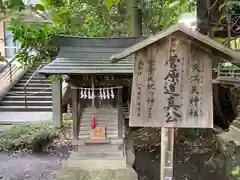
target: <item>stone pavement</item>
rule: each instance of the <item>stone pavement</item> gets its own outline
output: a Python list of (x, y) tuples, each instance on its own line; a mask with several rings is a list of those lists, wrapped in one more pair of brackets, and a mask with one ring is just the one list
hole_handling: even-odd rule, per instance
[(15, 123), (17, 124), (18, 123), (35, 122), (37, 122), (47, 120), (51, 120), (52, 118), (52, 112), (0, 112), (0, 124), (3, 125), (7, 125)]

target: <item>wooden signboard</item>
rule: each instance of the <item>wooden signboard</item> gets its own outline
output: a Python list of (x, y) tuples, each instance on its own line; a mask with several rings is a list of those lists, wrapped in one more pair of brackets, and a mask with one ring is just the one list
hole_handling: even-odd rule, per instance
[(92, 130), (92, 135), (90, 139), (95, 140), (104, 140), (106, 138), (105, 135), (105, 127), (103, 126), (96, 126), (95, 129)]
[(213, 122), (212, 82), (212, 55), (214, 54), (225, 59), (239, 59), (232, 50), (226, 48), (207, 37), (184, 26), (177, 24), (133, 46), (126, 49), (126, 50), (111, 57), (112, 62), (116, 62), (134, 53), (135, 57), (130, 114), (129, 126), (146, 127), (161, 127), (161, 157), (160, 180), (173, 180), (173, 166), (174, 136), (175, 127), (180, 128), (213, 128)]
[(213, 128), (213, 114), (212, 91), (212, 60), (209, 51), (199, 44), (190, 39), (185, 36), (171, 35), (144, 48), (136, 52), (134, 68), (130, 114), (130, 126), (145, 127), (172, 127), (185, 128)]

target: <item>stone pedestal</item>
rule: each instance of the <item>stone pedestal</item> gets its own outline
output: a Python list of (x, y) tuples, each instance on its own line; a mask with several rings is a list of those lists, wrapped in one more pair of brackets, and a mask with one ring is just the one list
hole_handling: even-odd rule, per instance
[(224, 176), (228, 178), (230, 180), (237, 180), (240, 176), (239, 172), (238, 174), (234, 173), (239, 168), (240, 164), (240, 129), (237, 128), (231, 124), (229, 132), (227, 132), (220, 134), (216, 136), (217, 144), (217, 145), (219, 152), (215, 157), (215, 163), (220, 172), (222, 172)]
[(237, 106), (236, 110), (237, 112), (237, 116), (235, 120), (233, 121), (232, 126), (236, 127), (236, 128), (240, 129), (240, 106)]

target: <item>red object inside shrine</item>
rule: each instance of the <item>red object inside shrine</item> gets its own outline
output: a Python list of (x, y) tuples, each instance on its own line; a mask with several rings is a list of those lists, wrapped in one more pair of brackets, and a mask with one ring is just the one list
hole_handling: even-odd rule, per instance
[(92, 114), (91, 127), (93, 129), (95, 129), (96, 125), (95, 113)]

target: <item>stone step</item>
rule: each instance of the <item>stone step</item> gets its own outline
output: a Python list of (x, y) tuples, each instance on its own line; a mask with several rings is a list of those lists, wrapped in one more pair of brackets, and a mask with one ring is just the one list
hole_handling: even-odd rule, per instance
[[(110, 145), (123, 145), (123, 139), (121, 138), (110, 138)], [(86, 145), (86, 140), (88, 139), (80, 139), (76, 140), (72, 140), (72, 145)]]
[[(89, 139), (91, 135), (90, 133), (88, 134), (79, 134), (78, 139), (81, 140)], [(109, 138), (114, 139), (118, 138), (118, 134), (106, 134), (106, 137)]]
[(52, 106), (28, 106), (27, 108), (24, 106), (0, 106), (0, 111), (7, 111), (11, 112), (16, 111), (14, 112), (19, 112), (26, 111), (24, 112), (31, 111), (45, 111), (43, 112), (47, 111), (45, 112), (50, 111), (52, 111)]
[[(105, 133), (106, 133), (106, 137), (110, 138), (113, 137), (117, 137), (118, 135), (118, 130), (106, 130)], [(79, 137), (82, 136), (80, 137), (85, 136), (90, 136), (92, 134), (92, 130), (84, 130), (83, 132), (83, 130), (79, 132)]]
[[(27, 92), (34, 91), (41, 91), (45, 90), (45, 92), (51, 92), (52, 90), (50, 85), (50, 89), (49, 87), (35, 87), (27, 86), (26, 89)], [(13, 87), (12, 90), (15, 91), (24, 91), (25, 90), (24, 87)]]
[[(116, 129), (111, 130), (113, 129), (110, 130), (108, 129), (105, 130), (107, 137), (109, 135), (113, 135), (118, 134), (118, 130)], [(90, 135), (92, 133), (92, 129), (88, 129), (90, 130), (83, 130), (81, 131), (80, 129), (79, 135)]]
[[(33, 74), (32, 72), (28, 71), (23, 75), (31, 77)], [(36, 76), (43, 77), (47, 79), (45, 76), (40, 74), (36, 73), (34, 77)]]
[(95, 112), (96, 114), (98, 113), (102, 114), (100, 113), (116, 113), (119, 111), (117, 109), (113, 108), (84, 108), (82, 111), (85, 113), (90, 113)]
[[(36, 91), (30, 91), (32, 92), (27, 92), (27, 96), (51, 96), (52, 94), (52, 92), (44, 92), (46, 91), (42, 92)], [(23, 96), (25, 95), (25, 93), (21, 91), (11, 91), (7, 93), (8, 95)]]
[[(95, 117), (109, 116), (110, 117), (117, 117), (118, 113), (112, 113), (102, 112), (100, 113), (94, 113), (95, 115)], [(92, 116), (93, 115), (92, 111), (91, 113), (86, 112), (82, 112), (82, 116)]]
[[(52, 84), (50, 83), (46, 83), (42, 84), (38, 83), (31, 83), (31, 82), (26, 86), (31, 87), (43, 87), (41, 88), (51, 87)], [(17, 87), (24, 87), (25, 83), (18, 83), (14, 86)]]
[(123, 158), (123, 152), (121, 151), (117, 151), (113, 152), (76, 152), (73, 154), (77, 155), (74, 157), (77, 159), (116, 159)]
[[(95, 117), (96, 121), (100, 121), (102, 122), (109, 121), (116, 122), (117, 120), (117, 116), (111, 115), (96, 115)], [(87, 120), (92, 119), (92, 115), (87, 115), (83, 114), (81, 117), (81, 121), (84, 122), (89, 121)]]
[[(80, 126), (80, 131), (91, 131), (92, 130), (91, 127), (91, 123), (89, 123), (88, 126)], [(108, 130), (106, 131), (110, 130), (110, 131), (114, 130), (118, 130), (118, 129), (117, 125), (109, 125), (107, 126), (106, 126), (105, 130)], [(103, 125), (104, 127), (104, 124), (97, 124), (97, 127), (99, 125)]]
[[(33, 79), (28, 83), (32, 82), (30, 83), (37, 83), (42, 84), (47, 83), (48, 84), (52, 82), (50, 81), (45, 79), (43, 80), (37, 80)], [(27, 79), (22, 79), (18, 82), (23, 83), (25, 83), (29, 80)]]
[[(114, 125), (118, 124), (117, 118), (115, 119), (111, 119), (107, 121), (103, 119), (104, 120), (100, 119), (96, 119), (96, 123), (99, 125), (103, 125), (107, 123), (107, 125), (112, 126), (116, 126)], [(90, 119), (90, 117), (87, 119), (81, 119), (80, 122), (80, 126), (87, 127), (89, 126), (89, 122), (91, 122), (92, 118), (92, 116)]]
[[(104, 119), (96, 119), (96, 123), (99, 125), (115, 126), (118, 125), (117, 119), (113, 120), (112, 119), (108, 120)], [(80, 126), (83, 127), (89, 127), (89, 125), (91, 122), (92, 118), (89, 117), (88, 119), (81, 119), (80, 122)]]
[[(52, 101), (52, 96), (27, 96), (27, 100), (30, 101)], [(9, 96), (5, 96), (4, 99), (4, 100), (11, 101), (25, 101), (25, 96), (15, 96), (7, 95)]]
[[(110, 159), (81, 159), (81, 161), (78, 160), (78, 156), (77, 152), (73, 152), (70, 156), (66, 164), (69, 168), (77, 168), (81, 167), (82, 169), (91, 170), (108, 169), (122, 169), (126, 168), (126, 158)], [(122, 178), (124, 180), (124, 179), (128, 180), (126, 178)], [(131, 179), (134, 180), (136, 179)], [(121, 177), (119, 178), (121, 179)]]
[(234, 120), (232, 125), (239, 129), (240, 129), (240, 120)]
[(112, 151), (117, 151), (121, 149), (122, 147), (120, 145), (104, 144), (105, 145), (101, 144), (95, 145), (95, 144), (93, 145), (79, 145), (78, 147), (78, 151), (81, 152), (97, 152)]
[[(38, 101), (28, 101), (28, 98), (27, 100), (27, 105), (30, 106), (52, 106), (52, 101), (42, 101), (44, 100)], [(1, 105), (6, 106), (25, 106), (25, 101), (9, 101), (5, 100), (1, 102), (0, 103)]]
[(50, 80), (43, 76), (33, 76), (32, 79), (31, 76), (27, 75), (25, 75), (21, 78), (24, 79), (30, 80), (29, 79), (31, 78), (31, 80), (29, 81), (34, 80), (49, 80), (50, 82)]
[(27, 73), (31, 74), (30, 73), (32, 74), (36, 71), (38, 67), (34, 68), (29, 68), (27, 71)]

